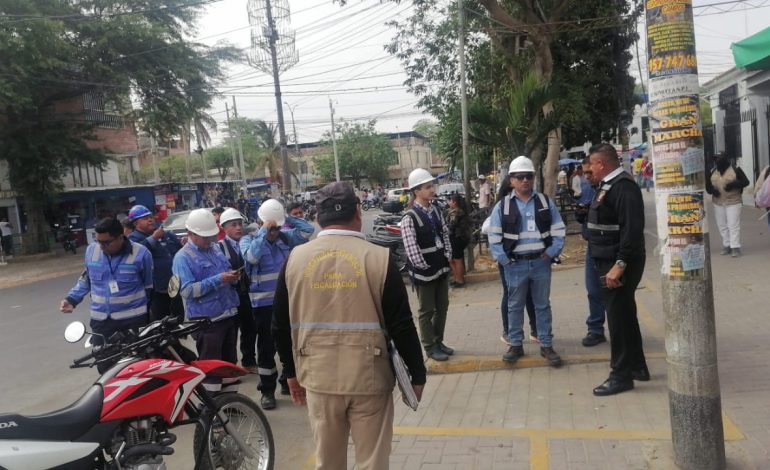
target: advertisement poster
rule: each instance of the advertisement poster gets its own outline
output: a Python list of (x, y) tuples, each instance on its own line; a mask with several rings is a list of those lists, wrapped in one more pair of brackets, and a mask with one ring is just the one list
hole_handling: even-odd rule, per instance
[(695, 52), (694, 27), (692, 20), (692, 0), (648, 0), (647, 5), (647, 33), (648, 69), (650, 79), (681, 74), (697, 74), (697, 60)]
[(667, 254), (668, 266), (663, 268), (668, 268), (668, 275), (677, 278), (696, 278), (704, 276), (705, 263), (704, 234), (705, 215), (703, 193), (699, 192), (688, 193), (668, 194), (666, 200), (668, 212), (667, 228), (668, 232)]

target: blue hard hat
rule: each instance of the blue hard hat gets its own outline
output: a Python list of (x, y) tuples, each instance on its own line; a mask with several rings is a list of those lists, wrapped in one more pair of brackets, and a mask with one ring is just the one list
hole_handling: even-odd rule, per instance
[(128, 218), (131, 222), (142, 218), (152, 214), (148, 208), (142, 205), (134, 205), (130, 210), (128, 214)]

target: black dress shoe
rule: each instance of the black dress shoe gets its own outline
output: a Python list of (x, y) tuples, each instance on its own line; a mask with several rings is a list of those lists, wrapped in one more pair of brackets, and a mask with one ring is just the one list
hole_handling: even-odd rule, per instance
[(267, 410), (271, 410), (276, 408), (277, 404), (274, 393), (265, 392), (267, 393), (263, 393), (260, 402), (262, 409)]
[(437, 348), (443, 353), (450, 356), (454, 354), (454, 349), (446, 345), (442, 342), (437, 343)]
[(649, 381), (650, 379), (650, 375), (649, 370), (645, 367), (644, 369), (634, 370), (631, 373), (633, 380), (638, 381)]
[(634, 389), (634, 383), (632, 379), (624, 380), (612, 378), (608, 378), (603, 384), (593, 389), (593, 394), (596, 396), (608, 396), (617, 394), (626, 391)]

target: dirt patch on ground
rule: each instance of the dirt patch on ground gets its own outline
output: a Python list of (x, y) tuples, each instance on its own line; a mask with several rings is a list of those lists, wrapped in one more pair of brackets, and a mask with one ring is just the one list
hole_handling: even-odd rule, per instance
[[(562, 268), (569, 268), (579, 266), (583, 266), (585, 259), (586, 243), (579, 234), (570, 234), (566, 236), (564, 248), (560, 256)], [(477, 246), (475, 251), (476, 255), (474, 272), (480, 272), (497, 271), (497, 263), (491, 256), (488, 246), (479, 247)]]

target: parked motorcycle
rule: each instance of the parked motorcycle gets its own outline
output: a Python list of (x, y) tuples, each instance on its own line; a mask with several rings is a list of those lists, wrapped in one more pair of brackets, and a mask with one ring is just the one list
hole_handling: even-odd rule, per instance
[(406, 253), (401, 235), (401, 228), (397, 225), (387, 225), (383, 226), (375, 226), (372, 234), (366, 236), (367, 240), (375, 244), (388, 248), (390, 251), (390, 257), (395, 264), (399, 272), (404, 273), (407, 269), (407, 258)]
[(72, 226), (61, 226), (58, 224), (54, 224), (53, 228), (55, 236), (56, 241), (61, 243), (65, 251), (70, 251), (74, 254), (78, 253), (77, 252), (77, 240), (75, 235), (72, 230)]
[[(7, 470), (41, 470), (51, 468), (98, 470), (166, 470), (163, 456), (174, 454), (176, 436), (168, 430), (187, 424), (195, 425), (193, 444), (196, 470), (253, 468), (263, 470), (273, 470), (275, 454), (272, 432), (266, 417), (252, 400), (236, 392), (225, 392), (214, 396), (201, 385), (206, 376), (232, 378), (247, 375), (247, 370), (233, 364), (217, 360), (192, 360), (193, 353), (180, 345), (180, 339), (210, 324), (208, 319), (181, 324), (176, 319), (168, 318), (148, 325), (139, 334), (107, 339), (107, 343), (74, 360), (71, 368), (113, 364), (77, 402), (63, 409), (39, 416), (11, 414), (0, 415), (0, 468)], [(79, 342), (86, 334), (85, 325), (75, 321), (65, 330), (65, 339), (70, 342)]]

